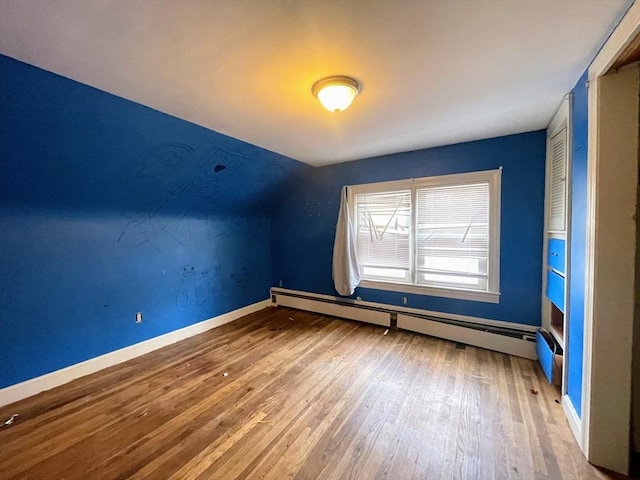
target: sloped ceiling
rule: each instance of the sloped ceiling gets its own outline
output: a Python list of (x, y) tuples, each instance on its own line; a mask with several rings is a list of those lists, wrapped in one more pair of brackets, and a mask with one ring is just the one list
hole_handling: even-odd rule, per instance
[[(262, 0), (1, 0), (0, 5), (0, 53), (312, 165), (321, 165), (545, 128), (565, 93), (571, 89), (610, 30), (630, 5), (631, 0), (346, 0), (340, 1)], [(348, 74), (362, 82), (363, 90), (350, 109), (338, 115), (325, 111), (311, 94), (311, 85), (319, 78), (334, 74)]]

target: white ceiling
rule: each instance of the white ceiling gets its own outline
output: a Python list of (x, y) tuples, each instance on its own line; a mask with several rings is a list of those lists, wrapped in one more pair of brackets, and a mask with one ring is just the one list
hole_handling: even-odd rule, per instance
[[(186, 0), (0, 0), (0, 53), (310, 164), (321, 165), (545, 128), (565, 93), (571, 89), (611, 27), (629, 6), (630, 0)], [(311, 86), (318, 78), (333, 74), (348, 74), (362, 82), (362, 91), (349, 110), (337, 115), (324, 110), (310, 92)]]

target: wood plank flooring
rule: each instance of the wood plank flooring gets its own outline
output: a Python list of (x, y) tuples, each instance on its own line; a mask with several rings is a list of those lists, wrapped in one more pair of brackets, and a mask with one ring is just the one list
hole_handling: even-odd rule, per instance
[(0, 429), (0, 479), (67, 479), (209, 479), (218, 480), (247, 479), (391, 479), (612, 479), (587, 463), (576, 446), (560, 408), (558, 391), (547, 383), (535, 362), (467, 346), (464, 350), (450, 342), (396, 330), (383, 335), (384, 328), (283, 308), (270, 308), (227, 325), (1, 409), (1, 422), (18, 412), (14, 424)]

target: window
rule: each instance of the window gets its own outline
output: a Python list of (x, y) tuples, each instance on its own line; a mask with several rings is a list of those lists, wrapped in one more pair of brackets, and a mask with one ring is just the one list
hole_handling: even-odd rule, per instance
[(486, 171), (353, 186), (349, 190), (353, 226), (355, 231), (362, 286), (366, 287), (497, 303), (499, 298), (499, 263), (500, 197), (501, 170)]

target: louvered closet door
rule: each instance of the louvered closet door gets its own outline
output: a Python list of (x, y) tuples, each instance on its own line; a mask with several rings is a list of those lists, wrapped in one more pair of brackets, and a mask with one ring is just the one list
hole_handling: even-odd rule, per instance
[(551, 152), (551, 161), (549, 207), (549, 230), (554, 231), (566, 231), (566, 183), (567, 147), (567, 130), (563, 129), (551, 138), (549, 147)]

